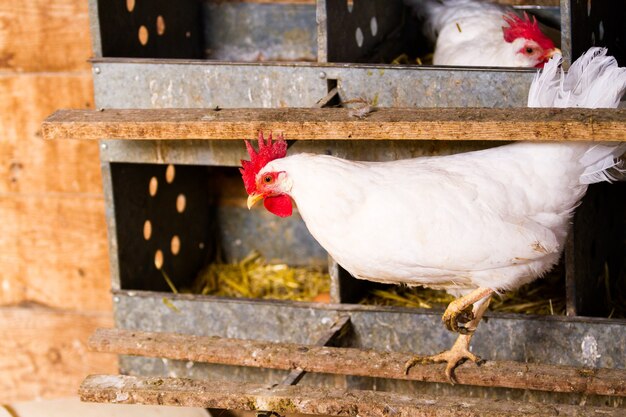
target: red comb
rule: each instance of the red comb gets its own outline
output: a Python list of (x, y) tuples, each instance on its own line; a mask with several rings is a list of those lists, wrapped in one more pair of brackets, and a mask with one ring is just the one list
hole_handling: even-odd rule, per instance
[(513, 13), (509, 13), (503, 17), (509, 27), (503, 27), (503, 32), (505, 41), (510, 43), (519, 38), (534, 40), (542, 49), (549, 50), (555, 48), (554, 44), (541, 30), (535, 17), (531, 19), (525, 11), (523, 18)]
[(286, 156), (287, 144), (284, 140), (282, 134), (278, 135), (278, 139), (272, 143), (272, 133), (265, 142), (262, 131), (259, 131), (258, 142), (258, 153), (247, 139), (245, 142), (247, 150), (250, 157), (250, 161), (245, 160), (241, 160), (242, 167), (240, 169), (246, 190), (249, 194), (253, 193), (256, 188), (255, 178), (258, 173), (268, 162)]

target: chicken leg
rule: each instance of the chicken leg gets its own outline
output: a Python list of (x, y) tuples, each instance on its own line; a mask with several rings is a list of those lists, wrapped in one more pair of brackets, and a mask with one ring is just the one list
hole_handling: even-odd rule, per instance
[[(481, 358), (469, 351), (470, 344), (473, 334), (489, 304), (493, 290), (479, 289), (451, 303), (444, 314), (444, 322), (447, 314), (452, 315), (447, 311), (451, 309), (457, 312), (465, 312), (466, 317), (470, 317), (460, 329), (462, 329), (453, 346), (448, 350), (435, 355), (425, 357), (421, 356), (416, 356), (407, 362), (404, 369), (407, 374), (412, 367), (417, 364), (438, 363), (447, 362), (445, 373), (452, 385), (457, 382), (454, 373), (454, 368), (466, 360), (470, 360), (478, 364), (482, 362)], [(474, 303), (472, 308), (468, 313), (467, 306), (463, 303), (458, 303), (453, 306), (453, 303), (467, 298)], [(482, 293), (482, 297), (477, 296)]]
[(494, 291), (488, 288), (479, 288), (462, 297), (456, 299), (449, 304), (442, 317), (444, 324), (448, 330), (462, 334), (467, 334), (473, 332), (470, 328), (469, 323), (473, 321), (477, 314), (472, 310), (476, 308), (474, 304), (492, 295)]

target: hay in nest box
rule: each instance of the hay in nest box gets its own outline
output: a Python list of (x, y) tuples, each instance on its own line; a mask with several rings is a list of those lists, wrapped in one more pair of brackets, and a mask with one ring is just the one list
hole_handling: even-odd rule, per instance
[[(565, 297), (564, 286), (560, 274), (554, 274), (542, 279), (538, 280), (515, 291), (494, 296), (488, 308), (492, 311), (522, 314), (555, 315), (565, 315)], [(378, 305), (408, 307), (445, 309), (449, 303), (456, 298), (442, 290), (435, 290), (421, 287), (391, 286), (387, 289), (375, 289), (360, 303)]]
[(320, 268), (310, 267), (292, 267), (285, 264), (270, 264), (257, 252), (253, 252), (237, 263), (213, 263), (206, 266), (199, 273), (191, 289), (191, 293), (206, 295), (267, 299), (302, 301), (326, 301), (330, 288), (330, 276)]
[[(305, 301), (329, 302), (330, 276), (322, 268), (306, 267), (294, 267), (284, 264), (271, 264), (257, 252), (252, 252), (241, 261), (234, 263), (211, 263), (203, 268), (190, 288), (180, 291), (188, 293), (229, 297)], [(535, 281), (515, 291), (494, 296), (489, 307), (491, 311), (522, 314), (565, 315), (565, 285), (562, 271), (556, 270), (546, 277)], [(360, 304), (420, 308), (434, 308), (443, 309), (455, 298), (444, 291), (418, 287), (396, 286), (391, 285), (384, 289), (374, 289), (361, 300)], [(611, 312), (608, 317), (626, 317), (626, 308), (625, 291), (612, 285), (605, 270), (604, 282)], [(163, 270), (164, 278), (174, 293), (178, 292), (171, 280)]]

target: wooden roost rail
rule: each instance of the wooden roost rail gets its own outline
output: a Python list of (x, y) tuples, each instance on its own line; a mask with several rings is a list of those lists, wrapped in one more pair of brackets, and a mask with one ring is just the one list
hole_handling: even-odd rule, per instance
[[(145, 332), (119, 329), (98, 329), (89, 340), (89, 348), (97, 352), (165, 358), (188, 361), (289, 370), (298, 369), (311, 372), (447, 383), (444, 364), (422, 364), (414, 366), (407, 375), (404, 371), (404, 364), (415, 355), (405, 352), (382, 352), (352, 348), (344, 348), (286, 343), (281, 343), (168, 333)], [(488, 361), (479, 367), (472, 363), (463, 364), (456, 369), (455, 373), (458, 383), (478, 386), (501, 387), (558, 392), (620, 396), (626, 396), (626, 370), (614, 369), (582, 369), (566, 366), (505, 361)]]
[(150, 139), (156, 140), (195, 139), (237, 140), (254, 137), (259, 130), (285, 133), (286, 139), (303, 140), (325, 139), (331, 140), (483, 140), (578, 141), (626, 141), (626, 109), (526, 108), (505, 109), (499, 108), (376, 108), (361, 118), (353, 116), (350, 109), (336, 108), (297, 108), (281, 109), (252, 109), (159, 109), (129, 110), (109, 109), (97, 111), (91, 110), (59, 110), (45, 120), (42, 127), (43, 138), (50, 139)]
[[(82, 401), (136, 404), (154, 404), (233, 409), (254, 411), (267, 410), (282, 414), (300, 413), (345, 416), (458, 416), (557, 416), (620, 416), (624, 410), (602, 407), (586, 407), (557, 404), (537, 404), (476, 398), (412, 396), (383, 392), (304, 386), (296, 386), (290, 378), (278, 386), (224, 381), (195, 380), (184, 378), (142, 377), (118, 375), (92, 375), (85, 379), (79, 390)], [(336, 325), (315, 345), (305, 345), (166, 333), (145, 332), (119, 329), (99, 329), (90, 339), (89, 348), (101, 352), (158, 357), (179, 360), (283, 369), (301, 373), (305, 371), (437, 382), (445, 382), (442, 364), (419, 364), (406, 376), (402, 367), (412, 354), (321, 346), (333, 337), (346, 325), (345, 321)], [(460, 365), (456, 379), (465, 384), (618, 396), (626, 396), (626, 371), (606, 369), (591, 370), (560, 366), (490, 361), (478, 368), (473, 364)]]
[(267, 385), (219, 381), (196, 380), (180, 378), (140, 377), (117, 375), (92, 375), (83, 382), (79, 392), (83, 401), (134, 404), (149, 404), (258, 411), (272, 410), (273, 415), (311, 414), (349, 417), (454, 417), (537, 417), (541, 416), (596, 417), (622, 417), (624, 409), (616, 408), (530, 403), (477, 398), (442, 396), (437, 397), (406, 395), (396, 393), (306, 386)]

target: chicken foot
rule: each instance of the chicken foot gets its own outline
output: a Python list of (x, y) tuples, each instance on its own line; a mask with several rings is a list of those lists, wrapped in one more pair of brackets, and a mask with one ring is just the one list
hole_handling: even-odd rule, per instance
[(459, 365), (467, 360), (469, 360), (479, 365), (483, 362), (481, 358), (469, 351), (470, 344), (473, 334), (489, 304), (493, 290), (485, 296), (477, 300), (469, 313), (472, 317), (463, 327), (465, 333), (460, 334), (451, 348), (438, 354), (430, 356), (416, 356), (407, 362), (404, 369), (406, 375), (414, 365), (420, 364), (439, 363), (447, 363), (445, 371), (447, 377), (450, 383), (455, 384), (457, 381), (454, 375), (454, 369)]
[(470, 293), (451, 302), (446, 309), (442, 317), (444, 324), (448, 330), (462, 334), (468, 334), (474, 331), (472, 330), (470, 325), (474, 320), (477, 314), (472, 310), (476, 310), (476, 306), (474, 304), (492, 295), (494, 291), (488, 288), (478, 288)]

